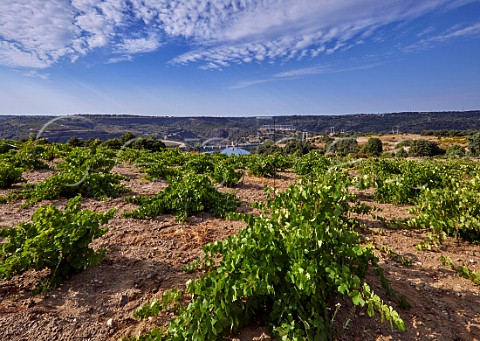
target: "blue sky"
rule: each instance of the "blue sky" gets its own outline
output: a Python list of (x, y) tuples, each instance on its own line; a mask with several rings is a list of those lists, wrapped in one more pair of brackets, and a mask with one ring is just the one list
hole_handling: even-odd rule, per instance
[(480, 0), (176, 0), (16, 0), (0, 2), (0, 114), (17, 114), (123, 113), (157, 115), (247, 116), (259, 115), (375, 113), (409, 111), (436, 111), (480, 109)]

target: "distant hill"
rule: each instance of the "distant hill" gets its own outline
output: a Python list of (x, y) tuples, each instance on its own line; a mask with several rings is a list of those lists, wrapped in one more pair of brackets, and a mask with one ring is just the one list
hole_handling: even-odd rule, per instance
[(272, 128), (291, 127), (297, 130), (312, 133), (327, 133), (331, 131), (388, 133), (393, 131), (403, 133), (419, 133), (425, 130), (480, 130), (480, 111), (464, 111), (462, 112), (412, 112), (381, 114), (366, 114), (323, 116), (299, 116), (251, 117), (181, 117), (159, 116), (111, 115), (88, 115), (59, 117), (55, 116), (16, 116), (10, 115), (0, 116), (0, 138), (13, 139), (27, 138), (31, 133), (47, 138), (51, 141), (64, 142), (74, 136), (84, 139), (93, 138), (107, 139), (120, 136), (128, 130), (136, 134), (150, 134), (155, 136), (174, 140), (193, 139), (223, 138), (232, 139), (254, 134), (262, 127)]

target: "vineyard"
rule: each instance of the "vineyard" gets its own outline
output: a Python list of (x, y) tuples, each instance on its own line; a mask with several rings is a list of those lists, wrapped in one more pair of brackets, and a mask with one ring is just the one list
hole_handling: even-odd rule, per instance
[(184, 153), (175, 149), (132, 147), (112, 148), (107, 145), (76, 146), (31, 139), (23, 142), (1, 141), (0, 151), (0, 337), (6, 340), (36, 339), (41, 340), (66, 339), (119, 340), (266, 340), (392, 340), (463, 340), (480, 339), (480, 249), (480, 163), (469, 158), (439, 156), (434, 158), (388, 158), (372, 152), (347, 156), (315, 150), (289, 154), (227, 156), (220, 154)]

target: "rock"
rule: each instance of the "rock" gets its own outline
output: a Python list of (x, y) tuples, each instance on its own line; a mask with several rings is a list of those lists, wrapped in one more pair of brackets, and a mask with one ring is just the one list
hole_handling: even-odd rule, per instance
[(113, 325), (113, 319), (111, 318), (107, 320), (106, 324), (108, 327), (112, 327)]
[(128, 302), (129, 300), (128, 295), (124, 294), (122, 294), (119, 299), (118, 306), (121, 307), (125, 306)]

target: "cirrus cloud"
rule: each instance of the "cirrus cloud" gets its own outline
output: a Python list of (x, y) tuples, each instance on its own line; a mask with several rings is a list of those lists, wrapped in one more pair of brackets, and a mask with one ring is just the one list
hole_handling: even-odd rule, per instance
[[(191, 50), (172, 59), (170, 64), (177, 65), (198, 64), (201, 69), (222, 69), (234, 64), (273, 62), (278, 59), (285, 61), (316, 57), (320, 54), (331, 54), (363, 43), (386, 25), (407, 22), (433, 11), (447, 11), (467, 4), (475, 0), (392, 0), (387, 2), (375, 0), (143, 0), (18, 0), (14, 2), (0, 1), (0, 64), (8, 67), (46, 68), (64, 60), (73, 62), (97, 49), (103, 48), (110, 54), (105, 62), (131, 60), (133, 55), (151, 52), (169, 44), (182, 44)], [(432, 45), (435, 41), (428, 37), (429, 31), (426, 27), (421, 38)], [(457, 36), (472, 36), (464, 32), (457, 32)], [(446, 36), (437, 39), (450, 39)]]

